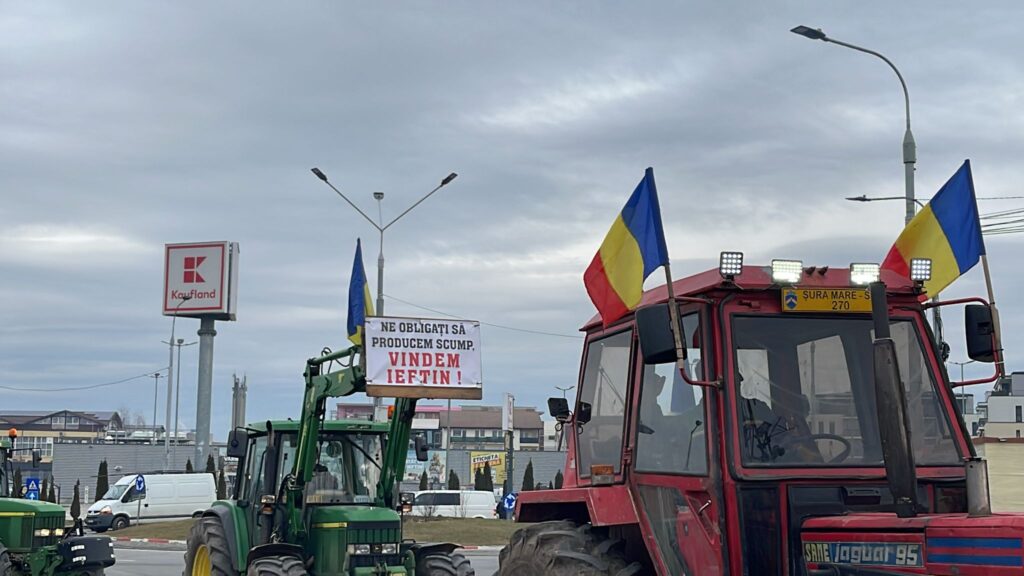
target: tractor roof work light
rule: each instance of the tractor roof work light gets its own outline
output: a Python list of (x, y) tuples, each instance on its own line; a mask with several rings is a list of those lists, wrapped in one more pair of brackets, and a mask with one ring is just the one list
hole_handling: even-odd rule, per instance
[(873, 263), (850, 263), (850, 280), (851, 284), (859, 286), (866, 286), (879, 280), (880, 276), (880, 268), (879, 264)]
[(928, 258), (912, 258), (910, 264), (910, 276), (912, 281), (917, 282), (926, 282), (932, 279), (932, 260)]
[(772, 280), (777, 283), (786, 284), (794, 284), (799, 281), (803, 272), (802, 261), (796, 260), (787, 260), (773, 259), (771, 264)]
[(731, 280), (736, 276), (742, 273), (743, 263), (744, 256), (742, 252), (724, 251), (720, 253), (719, 270), (720, 274), (724, 279)]

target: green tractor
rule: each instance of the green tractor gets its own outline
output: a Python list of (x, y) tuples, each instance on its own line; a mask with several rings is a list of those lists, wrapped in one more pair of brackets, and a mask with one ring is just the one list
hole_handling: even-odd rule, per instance
[[(353, 420), (325, 421), (326, 399), (365, 392), (364, 371), (356, 360), (359, 346), (307, 360), (305, 372), (305, 392), (301, 416), (297, 420), (271, 421), (230, 432), (227, 455), (238, 458), (238, 471), (230, 500), (218, 500), (195, 523), (188, 538), (184, 576), (377, 576), (396, 574), (423, 576), (474, 576), (475, 571), (452, 543), (420, 543), (402, 539), (402, 519), (398, 511), (412, 503), (408, 495), (399, 495), (399, 482), (403, 476), (416, 399), (398, 398), (389, 422)], [(427, 448), (418, 437), (415, 442), (417, 458), (426, 460)], [(330, 373), (331, 365), (348, 360), (348, 364)]]
[[(12, 487), (10, 483), (13, 476), (12, 458), (17, 432), (11, 428), (8, 439), (0, 439), (0, 576), (103, 576), (105, 567), (114, 565), (113, 542), (107, 537), (85, 536), (79, 521), (73, 529), (66, 530), (64, 509), (58, 504), (19, 498), (20, 487)], [(37, 453), (33, 453), (33, 458), (38, 459)]]

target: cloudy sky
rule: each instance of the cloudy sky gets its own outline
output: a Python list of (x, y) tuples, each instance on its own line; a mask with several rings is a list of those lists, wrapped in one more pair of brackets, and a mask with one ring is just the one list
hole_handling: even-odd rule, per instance
[[(833, 37), (880, 50), (900, 66), (911, 92), (920, 196), (929, 196), (969, 157), (980, 197), (1024, 196), (1024, 77), (1020, 3), (719, 2), (687, 7), (674, 2), (411, 2), (201, 3), (127, 2), (5, 2), (0, 9), (0, 381), (3, 409), (128, 409), (152, 417), (152, 378), (84, 390), (56, 391), (117, 381), (165, 367), (170, 320), (160, 315), (164, 243), (234, 239), (242, 248), (238, 322), (217, 324), (213, 430), (221, 438), (228, 425), (232, 372), (249, 376), (249, 419), (294, 415), (300, 406), (302, 361), (322, 348), (343, 346), (347, 285), (355, 239), (363, 237), (372, 291), (378, 242), (372, 227), (309, 172), (317, 165), (364, 210), (376, 212), (372, 192), (384, 191), (384, 220), (397, 215), (454, 170), (460, 177), (387, 231), (387, 313), (431, 317), (430, 309), (508, 327), (483, 326), (485, 401), (496, 404), (504, 391), (515, 390), (520, 404), (535, 405), (576, 379), (581, 343), (577, 330), (593, 313), (580, 278), (614, 217), (648, 165), (655, 167), (674, 271), (678, 277), (713, 266), (720, 249), (744, 250), (750, 263), (786, 256), (821, 265), (880, 260), (903, 225), (901, 202), (851, 203), (844, 196), (902, 196), (903, 99), (896, 77), (879, 59), (788, 33), (797, 23), (821, 27)], [(1014, 302), (1021, 237), (988, 237), (1011, 369), (1024, 367), (1023, 316)], [(197, 351), (183, 351), (182, 423), (193, 427)], [(984, 292), (979, 268), (947, 290), (949, 297)], [(952, 360), (963, 360), (958, 314), (951, 315)], [(981, 201), (982, 213), (1024, 206), (1024, 201)], [(194, 341), (198, 320), (178, 321), (178, 335)]]

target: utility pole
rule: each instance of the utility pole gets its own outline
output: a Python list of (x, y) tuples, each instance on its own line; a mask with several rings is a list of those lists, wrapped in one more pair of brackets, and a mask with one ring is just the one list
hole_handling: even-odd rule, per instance
[(151, 375), (154, 379), (154, 401), (152, 425), (152, 433), (151, 444), (156, 444), (157, 436), (156, 438), (157, 433), (156, 422), (157, 408), (158, 388), (159, 378), (163, 375), (158, 372)]

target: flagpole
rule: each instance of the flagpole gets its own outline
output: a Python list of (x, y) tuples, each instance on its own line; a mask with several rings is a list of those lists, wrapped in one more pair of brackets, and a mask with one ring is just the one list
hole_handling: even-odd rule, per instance
[(980, 258), (982, 265), (987, 288), (989, 302), (992, 315), (993, 328), (997, 353), (996, 362), (997, 373), (1001, 379), (1005, 377), (1005, 366), (1003, 358), (1001, 331), (998, 309), (997, 309), (991, 277), (987, 258), (987, 254), (980, 254)]
[(676, 350), (677, 366), (681, 371), (684, 367), (685, 357), (680, 330), (680, 320), (678, 306), (676, 302), (672, 278), (670, 269), (670, 265), (667, 261), (664, 265), (667, 287), (671, 326), (673, 336)]

